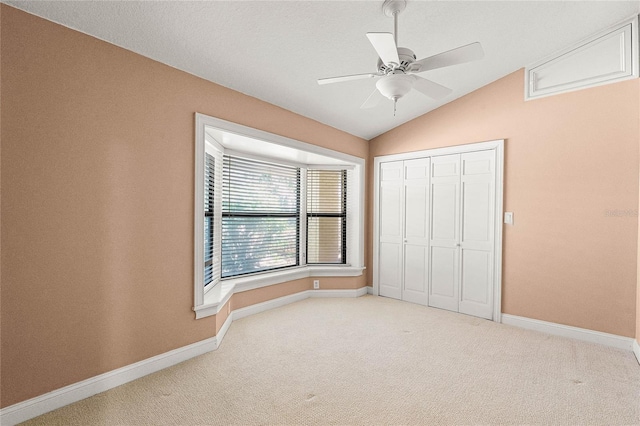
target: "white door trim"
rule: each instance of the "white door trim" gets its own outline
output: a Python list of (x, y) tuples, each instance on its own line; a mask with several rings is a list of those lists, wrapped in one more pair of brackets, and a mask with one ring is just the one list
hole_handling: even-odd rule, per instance
[(379, 252), (379, 211), (378, 207), (380, 187), (379, 183), (380, 175), (379, 171), (381, 163), (385, 162), (416, 159), (421, 158), (486, 150), (496, 150), (496, 168), (495, 215), (495, 255), (494, 270), (495, 274), (494, 287), (493, 322), (501, 322), (502, 281), (502, 240), (503, 230), (502, 219), (503, 215), (504, 155), (504, 139), (496, 140), (462, 145), (380, 156), (374, 157), (374, 186), (373, 203), (374, 207), (373, 218), (373, 295), (379, 295), (379, 264), (378, 260)]

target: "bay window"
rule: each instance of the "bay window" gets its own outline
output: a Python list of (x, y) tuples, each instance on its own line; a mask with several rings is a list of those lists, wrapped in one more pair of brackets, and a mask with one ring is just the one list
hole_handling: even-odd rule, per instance
[(311, 276), (362, 276), (364, 257), (364, 159), (206, 116), (196, 113), (196, 165), (194, 241), (194, 309), (197, 318), (214, 315), (234, 292), (271, 285)]

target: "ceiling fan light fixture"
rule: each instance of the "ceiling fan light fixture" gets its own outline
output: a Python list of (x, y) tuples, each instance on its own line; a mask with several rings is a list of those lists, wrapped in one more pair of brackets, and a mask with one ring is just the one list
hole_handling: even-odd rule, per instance
[(415, 80), (411, 75), (401, 74), (390, 74), (378, 80), (376, 86), (380, 93), (387, 98), (396, 101), (408, 93), (413, 87)]

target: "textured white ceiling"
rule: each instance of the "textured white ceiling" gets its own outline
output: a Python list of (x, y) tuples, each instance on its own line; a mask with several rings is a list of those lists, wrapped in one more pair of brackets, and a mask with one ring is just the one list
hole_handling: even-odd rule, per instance
[(449, 97), (437, 102), (413, 91), (399, 101), (397, 115), (393, 117), (393, 102), (387, 101), (370, 110), (358, 109), (375, 87), (375, 81), (370, 79), (320, 86), (315, 82), (319, 78), (376, 71), (377, 56), (366, 37), (365, 32), (392, 32), (393, 21), (381, 12), (382, 1), (30, 1), (3, 0), (3, 2), (238, 91), (258, 98), (358, 136), (369, 139), (481, 87), (609, 26), (640, 12), (640, 1), (431, 1), (409, 1), (399, 18), (399, 45), (413, 50), (419, 59), (479, 40), (486, 53), (482, 61), (427, 72), (420, 75), (454, 89)]

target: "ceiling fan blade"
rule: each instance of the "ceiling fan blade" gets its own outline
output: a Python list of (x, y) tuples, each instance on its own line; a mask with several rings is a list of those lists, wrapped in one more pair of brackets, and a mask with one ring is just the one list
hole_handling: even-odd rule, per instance
[(366, 109), (375, 107), (380, 101), (380, 100), (384, 98), (382, 94), (381, 95), (377, 88), (369, 95), (369, 96), (360, 107), (362, 109)]
[(400, 64), (397, 48), (394, 37), (392, 33), (377, 33), (371, 32), (366, 34), (381, 60), (386, 65), (392, 63), (398, 65)]
[(430, 70), (455, 65), (482, 59), (484, 56), (484, 52), (480, 43), (476, 42), (463, 46), (413, 62), (412, 67), (412, 72), (422, 72)]
[(379, 74), (367, 73), (365, 74), (360, 74), (344, 76), (328, 78), (318, 79), (318, 84), (321, 85), (340, 82), (360, 79), (377, 77)]
[(421, 77), (414, 75), (415, 83), (413, 87), (415, 89), (427, 96), (433, 99), (438, 100), (443, 98), (450, 94), (453, 90), (446, 87)]

